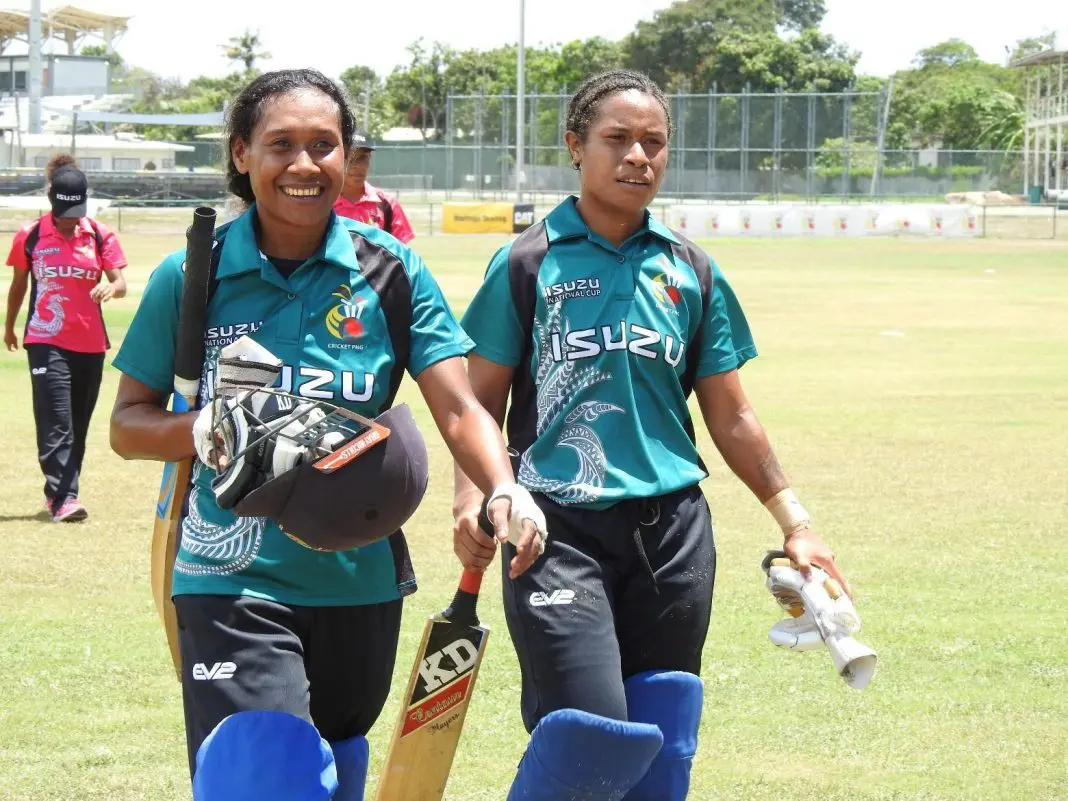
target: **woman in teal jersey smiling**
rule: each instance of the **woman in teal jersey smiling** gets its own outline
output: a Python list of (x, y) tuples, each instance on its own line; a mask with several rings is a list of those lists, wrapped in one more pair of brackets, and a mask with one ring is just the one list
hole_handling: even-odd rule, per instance
[[(186, 731), (195, 798), (204, 801), (298, 797), (361, 800), (368, 757), (366, 735), (385, 703), (394, 666), (403, 597), (415, 590), (414, 572), (400, 531), (360, 547), (324, 552), (305, 547), (267, 517), (242, 517), (220, 506), (212, 481), (227, 452), (196, 423), (212, 411), (211, 380), (202, 381), (201, 412), (171, 413), (164, 408), (171, 389), (183, 253), (169, 255), (151, 277), (115, 362), (122, 374), (111, 425), (112, 446), (123, 457), (172, 461), (199, 454), (174, 573), (173, 595), (179, 621)], [(502, 495), (487, 510), (499, 535), (516, 537), (521, 551), (512, 568), (520, 574), (539, 555), (546, 530), (528, 492), (516, 486), (498, 426), (473, 397), (461, 359), (471, 346), (420, 257), (388, 234), (338, 217), (331, 209), (341, 190), (356, 127), (344, 92), (315, 70), (269, 72), (250, 82), (229, 110), (229, 180), (231, 191), (251, 207), (216, 233), (216, 287), (207, 309), (205, 376), (213, 376), (219, 351), (247, 334), (281, 362), (280, 388), (301, 399), (325, 400), (373, 419), (391, 406), (403, 370), (413, 376), (449, 449), (485, 492)], [(406, 321), (403, 349), (391, 336), (399, 311)], [(328, 503), (346, 505), (352, 498), (334, 496)], [(371, 274), (390, 278), (376, 284)]]

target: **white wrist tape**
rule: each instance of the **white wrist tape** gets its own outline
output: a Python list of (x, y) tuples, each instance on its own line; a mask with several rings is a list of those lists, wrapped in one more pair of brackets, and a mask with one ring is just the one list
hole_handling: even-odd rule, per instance
[(487, 507), (500, 498), (505, 497), (510, 500), (511, 507), (509, 521), (509, 543), (517, 545), (522, 535), (522, 525), (525, 520), (532, 523), (538, 536), (537, 546), (540, 554), (544, 552), (547, 535), (547, 526), (544, 514), (534, 501), (528, 490), (514, 482), (497, 486), (487, 502)]
[(784, 533), (788, 535), (800, 528), (808, 527), (811, 522), (810, 516), (800, 503), (792, 489), (787, 488), (778, 493), (766, 502), (765, 506), (775, 519)]

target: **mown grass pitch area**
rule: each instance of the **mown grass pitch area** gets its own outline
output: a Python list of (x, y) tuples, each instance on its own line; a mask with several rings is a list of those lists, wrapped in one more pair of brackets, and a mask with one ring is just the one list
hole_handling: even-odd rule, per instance
[[(1068, 246), (1047, 242), (719, 241), (708, 244), (745, 305), (762, 356), (743, 369), (744, 384), (797, 490), (855, 586), (865, 641), (880, 653), (880, 671), (867, 691), (851, 691), (832, 673), (827, 656), (776, 651), (766, 638), (778, 610), (762, 585), (759, 558), (779, 541), (772, 520), (722, 464), (707, 437), (700, 439), (712, 472), (704, 485), (714, 513), (719, 563), (713, 618), (704, 660), (705, 707), (690, 799), (701, 801), (744, 799), (1051, 801), (1068, 797), (1068, 644), (1065, 629), (1068, 444)], [(148, 587), (149, 537), (161, 466), (121, 460), (108, 450), (107, 422), (117, 377), (109, 367), (91, 434), (82, 495), (92, 514), (84, 525), (54, 526), (43, 517), (25, 355), (0, 354), (0, 444), (6, 457), (0, 468), (0, 798), (4, 801), (176, 801), (189, 798), (180, 697)], [(498, 571), (486, 581), (482, 611), (493, 632), (447, 795), (452, 801), (502, 800), (527, 739), (518, 717), (518, 670), (501, 613)], [(391, 701), (372, 733), (371, 795), (426, 615), (446, 604), (459, 573), (450, 542), (451, 466), (422, 401), (409, 380), (402, 394), (415, 410), (431, 449), (433, 473), (428, 497), (408, 530), (421, 588), (407, 606)], [(426, 237), (415, 241), (459, 314), (464, 309), (501, 237)], [(125, 236), (132, 296), (106, 308), (113, 340), (121, 339), (142, 286), (161, 254), (181, 245), (181, 236)]]

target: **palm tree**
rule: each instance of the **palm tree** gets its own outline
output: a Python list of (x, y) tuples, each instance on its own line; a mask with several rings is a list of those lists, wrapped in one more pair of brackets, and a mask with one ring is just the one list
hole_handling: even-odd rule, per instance
[(1022, 150), (1026, 117), (1023, 100), (1010, 92), (1001, 92), (993, 103), (988, 104), (980, 113), (980, 123), (982, 127), (980, 141), (993, 149), (1005, 152)]
[(270, 53), (259, 49), (262, 45), (258, 32), (253, 33), (247, 29), (242, 35), (231, 37), (227, 44), (221, 45), (225, 52), (226, 56), (230, 61), (242, 63), (246, 71), (252, 71), (257, 61), (272, 58)]

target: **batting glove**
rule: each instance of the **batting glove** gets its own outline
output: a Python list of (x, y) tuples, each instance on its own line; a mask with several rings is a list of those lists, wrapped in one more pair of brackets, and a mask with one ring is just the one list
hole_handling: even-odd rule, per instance
[(777, 646), (794, 650), (809, 650), (823, 647), (826, 635), (852, 636), (860, 629), (860, 619), (852, 602), (835, 580), (831, 578), (821, 569), (814, 566), (811, 571), (812, 577), (809, 582), (782, 551), (768, 552), (761, 564), (766, 576), (766, 586), (778, 604), (791, 616), (773, 625), (768, 637)]

